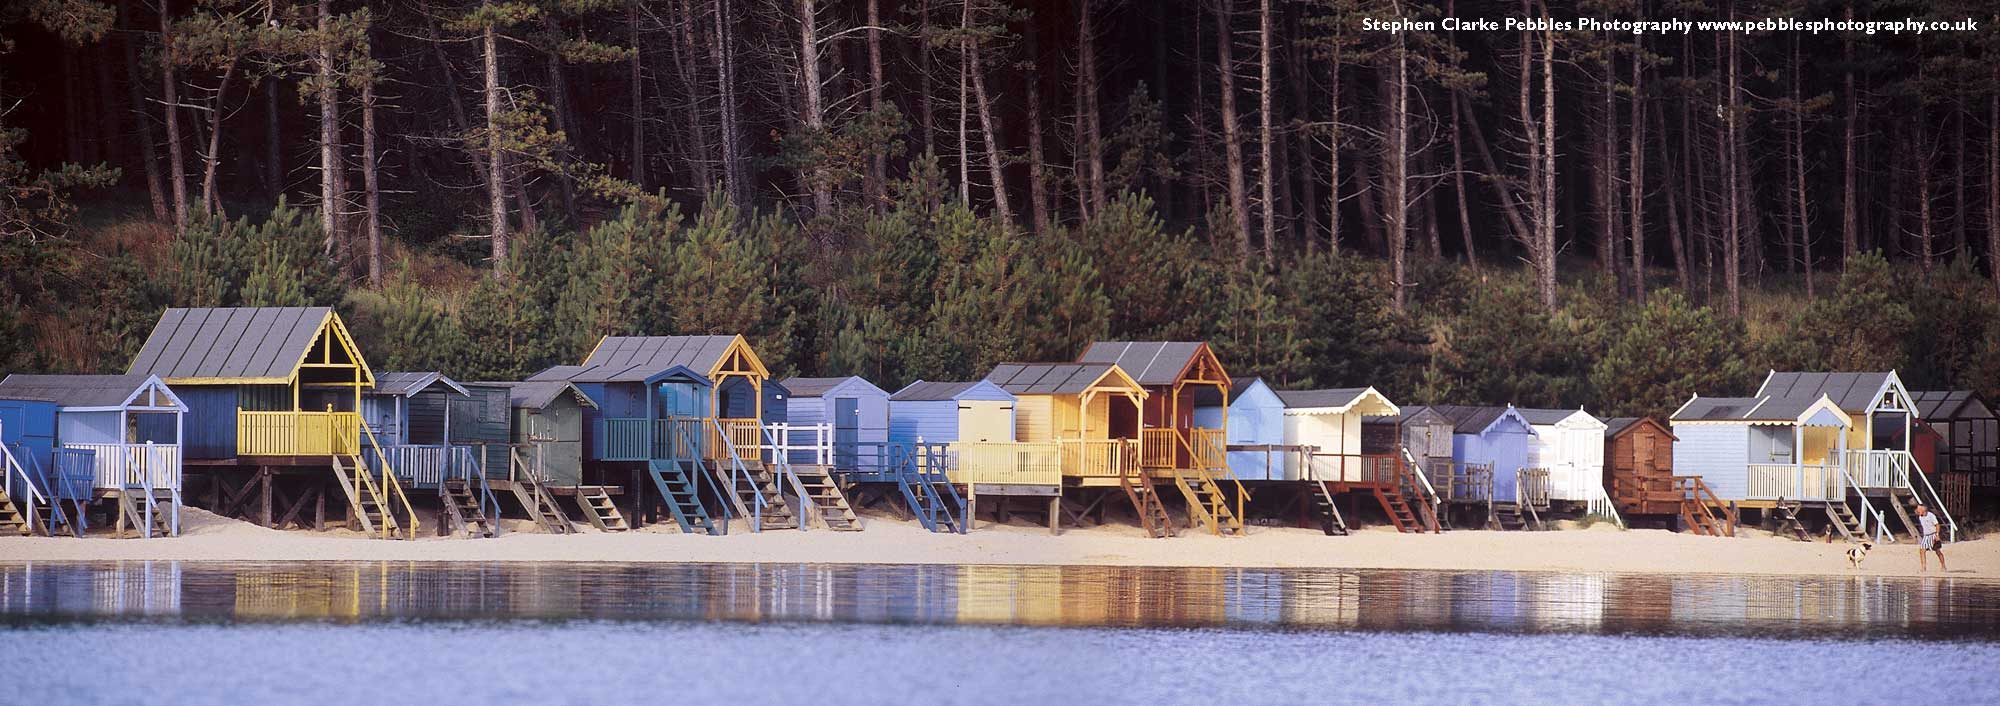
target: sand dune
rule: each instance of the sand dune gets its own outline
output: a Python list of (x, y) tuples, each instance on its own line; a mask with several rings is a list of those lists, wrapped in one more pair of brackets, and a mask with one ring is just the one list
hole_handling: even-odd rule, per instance
[[(1174, 539), (1147, 539), (1135, 527), (1115, 525), (1074, 530), (1051, 537), (1043, 527), (983, 523), (969, 535), (932, 535), (913, 523), (873, 516), (862, 533), (776, 531), (754, 534), (741, 527), (722, 537), (683, 535), (661, 524), (630, 533), (557, 536), (537, 533), (527, 521), (508, 521), (510, 532), (496, 539), (421, 538), (415, 541), (381, 541), (343, 530), (320, 533), (271, 530), (189, 508), (182, 537), (151, 539), (0, 537), (0, 560), (367, 560), (507, 562), (526, 561), (920, 563), (967, 564), (1383, 568), (1677, 573), (1918, 575), (1915, 550), (1907, 544), (1878, 546), (1857, 572), (1848, 570), (1844, 544), (1803, 543), (1747, 529), (1737, 538), (1711, 538), (1653, 530), (1621, 531), (1609, 526), (1534, 533), (1458, 531), (1437, 535), (1402, 535), (1388, 529), (1367, 529), (1346, 537), (1329, 537), (1307, 529), (1254, 527), (1247, 537), (1216, 537), (1187, 530)], [(2000, 578), (2000, 537), (1948, 545), (1952, 577)]]

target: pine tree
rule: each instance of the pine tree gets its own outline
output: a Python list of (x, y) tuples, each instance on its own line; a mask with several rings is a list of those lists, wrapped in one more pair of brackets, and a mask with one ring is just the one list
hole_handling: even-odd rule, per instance
[(1662, 290), (1648, 297), (1646, 304), (1617, 324), (1603, 353), (1592, 367), (1590, 378), (1597, 392), (1590, 409), (1599, 416), (1652, 416), (1663, 420), (1692, 394), (1725, 395), (1754, 383), (1755, 374), (1742, 355), (1748, 341), (1741, 322), (1707, 307), (1695, 305), (1674, 290)]

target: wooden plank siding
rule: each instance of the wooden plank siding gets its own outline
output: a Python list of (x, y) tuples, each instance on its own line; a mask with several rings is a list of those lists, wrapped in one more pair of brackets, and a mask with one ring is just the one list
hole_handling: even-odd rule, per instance
[(1674, 437), (1663, 425), (1650, 418), (1641, 418), (1620, 429), (1612, 431), (1606, 440), (1604, 480), (1605, 488), (1623, 514), (1671, 514), (1679, 511), (1681, 492), (1673, 489), (1674, 463), (1673, 455)]

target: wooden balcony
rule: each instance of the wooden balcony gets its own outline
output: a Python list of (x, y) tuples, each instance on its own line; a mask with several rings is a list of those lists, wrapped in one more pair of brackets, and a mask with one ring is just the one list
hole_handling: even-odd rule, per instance
[(1846, 473), (1837, 464), (1748, 464), (1745, 498), (1751, 500), (1779, 500), (1815, 502), (1845, 501), (1849, 487)]
[(380, 447), (378, 455), (372, 451), (363, 457), (370, 470), (379, 476), (384, 462), (398, 480), (414, 487), (427, 489), (440, 487), (446, 478), (465, 479), (483, 473), (478, 454), (471, 445), (392, 445)]
[(182, 480), (181, 447), (177, 444), (93, 444), (73, 443), (63, 445), (66, 449), (90, 452), (93, 457), (92, 468), (93, 486), (98, 489), (120, 490), (129, 488), (180, 489)]
[(238, 411), (237, 454), (243, 456), (355, 456), (360, 452), (361, 415), (350, 412), (255, 411)]
[(1913, 456), (1907, 452), (1894, 450), (1846, 450), (1830, 452), (1828, 460), (1829, 465), (1838, 464), (1844, 467), (1851, 482), (1862, 489), (1906, 488), (1911, 484), (1910, 470), (1915, 465)]
[[(599, 419), (593, 430), (591, 459), (603, 461), (639, 461), (693, 458), (702, 451), (714, 448), (715, 433), (706, 418), (688, 417), (673, 417), (664, 419), (624, 418)], [(716, 455), (704, 455), (703, 458), (727, 458), (726, 449)], [(744, 460), (750, 460), (749, 453), (745, 452)]]
[(1346, 454), (1312, 453), (1307, 457), (1307, 464), (1298, 478), (1289, 478), (1284, 480), (1297, 480), (1335, 482), (1353, 485), (1388, 487), (1398, 482), (1398, 471), (1400, 460), (1396, 456), (1387, 454)]
[(1110, 479), (1114, 481), (1130, 472), (1128, 464), (1138, 463), (1140, 452), (1140, 442), (1124, 439), (1099, 439), (1093, 440), (1066, 439), (1056, 442), (1060, 450), (1062, 476), (1086, 479)]
[(960, 484), (1057, 486), (1062, 480), (1061, 450), (1058, 444), (1046, 442), (957, 442), (950, 445), (951, 464), (947, 474), (951, 482)]

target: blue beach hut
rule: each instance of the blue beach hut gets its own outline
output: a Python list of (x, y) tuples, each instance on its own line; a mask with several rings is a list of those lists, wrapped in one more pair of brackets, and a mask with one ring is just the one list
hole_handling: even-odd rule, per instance
[(1491, 464), (1493, 489), (1492, 498), (1498, 501), (1511, 501), (1516, 495), (1516, 479), (1518, 471), (1531, 467), (1531, 453), (1537, 438), (1533, 424), (1512, 406), (1501, 407), (1439, 406), (1430, 408), (1452, 421), (1454, 431), (1452, 449), (1453, 460), (1461, 465)]
[[(791, 395), (784, 405), (792, 463), (831, 463), (836, 471), (846, 472), (878, 469), (883, 465), (890, 424), (889, 393), (859, 376), (842, 377), (791, 377), (779, 383)], [(815, 447), (831, 445), (831, 459), (822, 459)]]
[(897, 444), (972, 442), (1010, 442), (1015, 440), (1015, 396), (989, 381), (955, 382), (930, 382), (917, 380), (889, 397), (889, 440)]
[(1226, 429), (1229, 471), (1239, 480), (1270, 480), (1282, 478), (1284, 440), (1284, 402), (1264, 381), (1255, 377), (1233, 377), (1227, 407), (1220, 406), (1219, 395), (1197, 393), (1197, 405), (1194, 412), (1194, 423), (1197, 427)]

